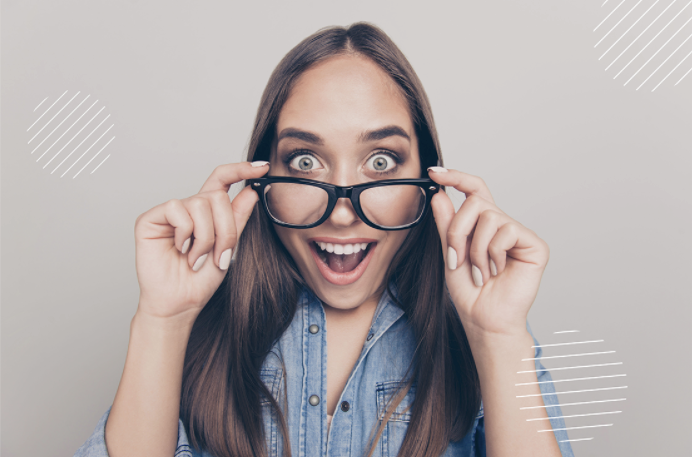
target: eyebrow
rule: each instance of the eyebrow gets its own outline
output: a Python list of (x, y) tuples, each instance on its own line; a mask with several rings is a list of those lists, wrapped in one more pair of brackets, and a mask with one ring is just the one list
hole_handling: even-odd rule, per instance
[[(359, 142), (366, 142), (375, 141), (394, 136), (400, 136), (410, 141), (410, 136), (401, 127), (394, 125), (390, 125), (382, 128), (363, 132), (359, 138)], [(294, 128), (285, 128), (279, 133), (277, 141), (280, 141), (285, 138), (293, 138), (317, 145), (323, 145), (324, 141), (319, 135), (306, 131), (301, 130)]]
[(395, 136), (400, 136), (410, 141), (410, 136), (400, 127), (395, 125), (391, 125), (379, 129), (368, 131), (362, 133), (359, 139), (362, 142), (377, 141), (388, 137)]

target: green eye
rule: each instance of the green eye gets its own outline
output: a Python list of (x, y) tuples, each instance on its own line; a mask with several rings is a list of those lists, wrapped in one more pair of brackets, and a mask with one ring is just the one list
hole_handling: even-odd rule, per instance
[(379, 153), (373, 156), (368, 160), (368, 167), (373, 170), (377, 172), (386, 172), (391, 171), (396, 168), (396, 164), (393, 158), (386, 154)]
[(290, 162), (290, 167), (297, 171), (306, 172), (312, 172), (322, 168), (321, 163), (313, 156), (309, 154), (300, 154), (293, 157)]
[(308, 170), (312, 169), (313, 165), (313, 161), (311, 158), (307, 157), (302, 157), (299, 161), (299, 168), (302, 170)]
[(376, 170), (381, 171), (386, 170), (387, 166), (387, 160), (383, 157), (377, 157), (373, 162), (373, 166)]

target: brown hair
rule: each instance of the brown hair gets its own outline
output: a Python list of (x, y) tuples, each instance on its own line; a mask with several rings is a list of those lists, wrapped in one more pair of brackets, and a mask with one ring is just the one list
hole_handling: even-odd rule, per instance
[[(286, 329), (294, 316), (299, 292), (305, 285), (293, 260), (280, 241), (265, 214), (256, 205), (236, 248), (236, 257), (222, 283), (196, 320), (189, 340), (184, 367), (181, 406), (181, 417), (194, 447), (207, 450), (218, 457), (266, 455), (260, 400), (264, 396), (276, 411), (286, 451), (290, 456), (286, 421), (277, 402), (259, 378), (260, 368), (273, 345)], [(416, 339), (414, 358), (397, 392), (389, 403), (384, 419), (374, 432), (368, 456), (373, 454), (375, 446), (388, 420), (411, 386), (416, 382), (416, 392), (411, 411), (412, 417), (398, 456), (436, 456), (444, 452), (450, 441), (460, 440), (470, 430), (480, 405), (480, 385), (473, 357), (461, 322), (445, 288), (444, 262), (439, 235), (430, 211), (424, 221), (411, 230), (389, 267), (386, 278), (397, 286), (397, 303), (406, 314)], [(393, 78), (408, 101), (419, 144), (422, 176), (428, 166), (443, 165), (430, 105), (421, 83), (404, 55), (381, 29), (363, 22), (349, 26), (324, 28), (302, 41), (285, 56), (273, 72), (261, 99), (246, 160), (268, 160), (279, 113), (297, 79), (308, 68), (331, 57), (351, 53), (371, 59)]]

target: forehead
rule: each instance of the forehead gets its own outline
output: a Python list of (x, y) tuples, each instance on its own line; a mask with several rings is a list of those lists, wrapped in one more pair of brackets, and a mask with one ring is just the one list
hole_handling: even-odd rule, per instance
[(290, 127), (318, 132), (321, 136), (359, 134), (363, 131), (388, 125), (399, 125), (413, 138), (414, 133), (409, 106), (401, 89), (388, 74), (370, 59), (356, 55), (341, 55), (327, 60), (316, 65), (303, 73), (298, 79), (280, 113), (277, 124), (277, 131)]

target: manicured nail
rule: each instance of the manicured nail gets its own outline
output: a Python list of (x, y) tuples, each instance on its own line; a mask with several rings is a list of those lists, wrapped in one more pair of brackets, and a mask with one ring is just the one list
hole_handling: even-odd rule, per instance
[(426, 170), (434, 172), (439, 173), (447, 172), (448, 170), (446, 168), (436, 166), (430, 167)]
[(447, 265), (450, 270), (455, 270), (457, 267), (457, 254), (454, 248), (450, 246), (448, 247), (447, 260)]
[(493, 276), (497, 276), (497, 270), (496, 265), (492, 259), (490, 261), (490, 265), (491, 273)]
[(220, 258), (219, 265), (220, 269), (223, 270), (227, 270), (230, 264), (230, 263), (232, 251), (230, 248), (223, 252)]
[(474, 265), (472, 265), (472, 277), (474, 282), (477, 287), (482, 287), (483, 285), (482, 275), (479, 268)]
[(182, 254), (186, 254), (190, 244), (191, 240), (191, 238), (188, 238), (188, 239), (184, 241), (182, 248)]
[(204, 263), (208, 255), (209, 254), (205, 254), (198, 258), (193, 267), (193, 271), (197, 272), (202, 266)]
[(265, 166), (269, 164), (269, 162), (265, 161), (253, 161), (255, 162), (251, 162), (251, 166), (254, 167), (261, 167)]

